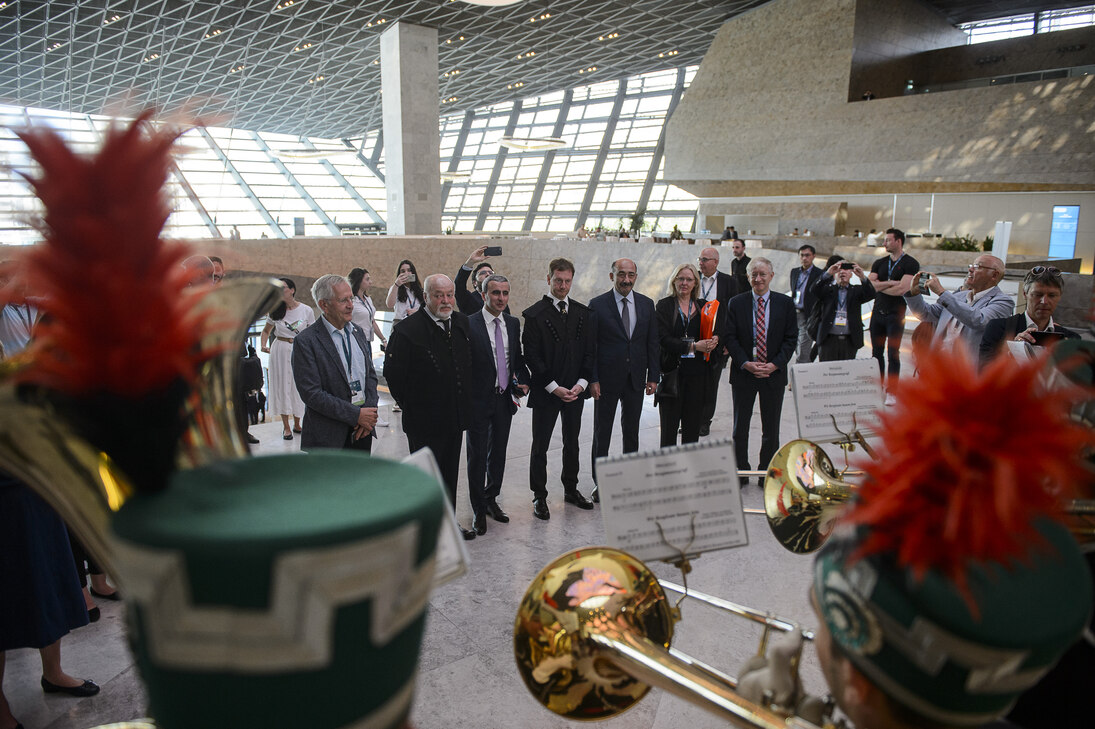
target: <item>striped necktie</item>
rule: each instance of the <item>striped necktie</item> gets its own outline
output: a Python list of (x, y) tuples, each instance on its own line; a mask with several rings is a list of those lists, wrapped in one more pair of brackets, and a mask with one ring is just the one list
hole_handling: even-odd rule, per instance
[(767, 361), (766, 356), (766, 301), (763, 297), (757, 299), (755, 331), (755, 337), (756, 361), (763, 363)]

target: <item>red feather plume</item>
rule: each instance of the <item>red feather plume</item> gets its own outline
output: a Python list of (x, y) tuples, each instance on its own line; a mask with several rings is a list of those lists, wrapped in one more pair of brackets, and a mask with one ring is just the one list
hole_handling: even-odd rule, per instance
[(43, 317), (27, 355), (33, 365), (20, 370), (15, 379), (74, 395), (100, 391), (136, 396), (160, 390), (175, 380), (192, 381), (200, 363), (208, 355), (199, 349), (204, 323), (194, 308), (202, 293), (187, 289), (188, 276), (179, 264), (188, 253), (186, 245), (163, 241), (159, 235), (172, 209), (163, 189), (172, 165), (171, 149), (182, 130), (151, 127), (149, 110), (125, 127), (111, 127), (99, 152), (86, 156), (75, 154), (58, 134), (49, 128), (32, 128), (16, 132), (40, 167), (38, 176), (24, 175), (46, 209), (37, 226), (45, 240), (20, 261), (17, 271), (29, 296), (38, 297)]
[(998, 357), (980, 373), (965, 351), (929, 351), (919, 355), (919, 378), (902, 378), (895, 390), (897, 406), (880, 415), (882, 440), (875, 460), (861, 464), (868, 476), (847, 519), (871, 527), (855, 557), (888, 551), (919, 580), (930, 569), (936, 569), (954, 582), (975, 611), (965, 569), (973, 562), (1022, 560), (1041, 539), (1033, 524), (1038, 516), (1060, 517), (1064, 502), (1091, 475), (1081, 459), (1095, 443), (1095, 432), (1069, 418), (1070, 407), (1085, 390), (1047, 390), (1041, 379), (1047, 359), (1021, 363), (1008, 356)]

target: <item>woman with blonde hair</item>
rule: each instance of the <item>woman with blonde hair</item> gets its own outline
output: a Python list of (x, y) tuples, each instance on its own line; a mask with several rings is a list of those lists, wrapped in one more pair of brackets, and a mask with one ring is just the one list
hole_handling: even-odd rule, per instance
[(662, 379), (655, 399), (660, 415), (661, 447), (676, 445), (679, 426), (682, 443), (698, 442), (704, 402), (711, 397), (711, 390), (716, 384), (709, 372), (720, 364), (718, 350), (726, 319), (726, 311), (715, 301), (707, 302), (699, 297), (699, 273), (694, 265), (686, 263), (677, 266), (668, 281), (668, 296), (657, 302), (656, 310), (661, 348)]

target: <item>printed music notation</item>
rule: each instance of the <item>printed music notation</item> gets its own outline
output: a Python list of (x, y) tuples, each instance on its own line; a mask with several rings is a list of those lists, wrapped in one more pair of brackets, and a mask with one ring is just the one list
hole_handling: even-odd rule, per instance
[[(882, 404), (883, 397), (877, 363), (873, 358), (843, 361), (794, 364), (791, 369), (792, 392), (797, 414), (799, 438), (819, 443), (840, 441), (843, 437), (837, 428), (847, 434), (856, 428), (865, 435), (873, 435), (878, 425), (877, 410)], [(833, 425), (833, 417), (836, 421), (837, 429)]]
[(712, 550), (743, 546), (748, 543), (732, 444), (730, 440), (716, 440), (600, 459), (596, 466), (608, 546), (624, 550), (642, 561), (679, 559), (682, 550), (691, 557)]

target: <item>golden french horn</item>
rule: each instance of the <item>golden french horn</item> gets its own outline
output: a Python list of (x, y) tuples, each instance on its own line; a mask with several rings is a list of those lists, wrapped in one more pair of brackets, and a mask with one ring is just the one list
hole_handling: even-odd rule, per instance
[[(709, 710), (737, 726), (755, 729), (815, 728), (820, 726), (793, 715), (784, 707), (754, 703), (737, 694), (737, 680), (670, 647), (674, 625), (680, 613), (668, 603), (663, 585), (643, 563), (623, 552), (605, 547), (592, 547), (563, 554), (544, 568), (530, 585), (518, 609), (514, 630), (514, 648), (518, 668), (529, 691), (549, 710), (573, 720), (607, 719), (633, 706), (655, 685)], [(700, 594), (701, 600), (765, 624), (765, 640), (769, 629), (800, 630), (794, 623)], [(821, 722), (828, 709), (819, 700), (814, 706)], [(680, 591), (679, 587), (664, 582), (664, 586)]]

